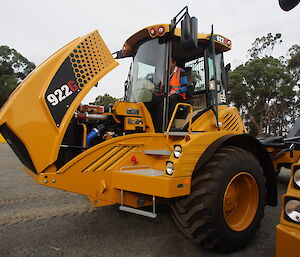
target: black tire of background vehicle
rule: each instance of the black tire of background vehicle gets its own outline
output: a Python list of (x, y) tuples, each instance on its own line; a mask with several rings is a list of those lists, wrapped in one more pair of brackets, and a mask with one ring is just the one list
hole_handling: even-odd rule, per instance
[[(265, 199), (266, 199), (265, 180), (263, 175), (263, 171), (257, 159), (251, 153), (239, 148), (230, 146), (226, 146), (220, 148), (202, 169), (195, 172), (192, 179), (191, 194), (185, 197), (179, 198), (175, 200), (171, 203), (171, 214), (174, 221), (180, 231), (188, 238), (205, 248), (228, 253), (238, 250), (249, 244), (254, 237), (264, 215)], [(223, 208), (224, 195), (231, 181), (239, 174), (246, 174), (246, 176), (252, 177), (254, 182), (257, 186), (257, 206), (252, 217), (246, 227), (240, 231), (233, 230), (227, 223), (224, 216), (224, 206)], [(248, 191), (248, 196), (251, 197)]]

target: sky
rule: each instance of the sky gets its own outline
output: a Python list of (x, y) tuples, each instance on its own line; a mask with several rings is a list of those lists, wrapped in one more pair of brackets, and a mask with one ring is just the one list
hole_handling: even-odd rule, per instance
[[(54, 52), (69, 42), (98, 28), (101, 35), (111, 52), (119, 51), (128, 37), (145, 27), (157, 24), (168, 23), (184, 6), (188, 5), (190, 15), (198, 17), (198, 32), (210, 33), (212, 23), (215, 33), (223, 35), (232, 41), (232, 50), (224, 54), (225, 64), (230, 63), (233, 68), (247, 61), (247, 51), (256, 38), (266, 35), (270, 32), (274, 34), (282, 33), (283, 43), (274, 50), (274, 56), (277, 57), (286, 55), (290, 47), (295, 44), (300, 44), (300, 5), (289, 12), (282, 11), (278, 4), (278, 0), (253, 0), (249, 1), (241, 0), (217, 0), (209, 1), (203, 0), (183, 1), (175, 0), (171, 1), (155, 0), (150, 1), (138, 0), (111, 0), (107, 1), (95, 0), (53, 0), (49, 1), (39, 0), (1, 0), (0, 29), (0, 45), (6, 45), (15, 49), (28, 59), (38, 65)], [(119, 61), (120, 65), (100, 80), (98, 88), (94, 87), (84, 99), (85, 103), (92, 102), (99, 95), (107, 93), (120, 99), (124, 94), (124, 85), (131, 60), (127, 58)]]

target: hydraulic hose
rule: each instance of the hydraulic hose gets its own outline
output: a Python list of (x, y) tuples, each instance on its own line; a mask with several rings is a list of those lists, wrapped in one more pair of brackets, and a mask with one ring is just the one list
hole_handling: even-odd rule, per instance
[(104, 129), (105, 131), (105, 126), (102, 124), (100, 125), (96, 128), (95, 128), (89, 132), (86, 138), (86, 146), (88, 149), (91, 145), (91, 143)]

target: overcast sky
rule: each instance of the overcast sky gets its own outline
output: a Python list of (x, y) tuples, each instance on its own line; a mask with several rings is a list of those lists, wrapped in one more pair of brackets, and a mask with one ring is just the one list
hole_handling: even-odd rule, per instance
[[(278, 4), (278, 0), (215, 0), (207, 1), (203, 0), (183, 1), (175, 0), (171, 1), (155, 0), (148, 1), (136, 0), (119, 1), (115, 0), (53, 0), (49, 1), (39, 0), (1, 0), (0, 31), (0, 45), (7, 45), (14, 48), (31, 61), (38, 65), (50, 55), (57, 50), (75, 38), (87, 34), (97, 28), (111, 52), (119, 50), (128, 37), (143, 28), (154, 24), (167, 23), (186, 5), (188, 5), (190, 15), (198, 17), (198, 26), (199, 32), (210, 33), (212, 23), (216, 34), (220, 34), (232, 40), (233, 49), (225, 54), (225, 63), (231, 63), (233, 67), (245, 61), (247, 52), (255, 38), (263, 36), (269, 32), (274, 33), (282, 33), (283, 44), (274, 51), (276, 56), (285, 55), (290, 47), (294, 44), (300, 44), (300, 5), (289, 12), (282, 11)], [(123, 85), (127, 76), (130, 60), (119, 60), (120, 65), (102, 79), (98, 87), (91, 90), (84, 102), (93, 101), (97, 95), (107, 93), (115, 97), (123, 97)]]

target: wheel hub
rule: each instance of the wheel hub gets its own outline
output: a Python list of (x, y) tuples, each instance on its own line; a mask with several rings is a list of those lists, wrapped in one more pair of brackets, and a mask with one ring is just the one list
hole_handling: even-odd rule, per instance
[(225, 211), (227, 214), (233, 210), (237, 203), (237, 192), (235, 184), (232, 183), (226, 191), (225, 196), (225, 203), (224, 207)]
[(223, 213), (225, 220), (227, 224), (232, 230), (237, 231), (241, 231), (247, 228), (252, 222), (255, 216), (258, 207), (259, 197), (259, 192), (257, 184), (255, 178), (250, 174), (246, 172), (240, 172), (232, 178), (228, 184), (224, 194), (223, 201)]

